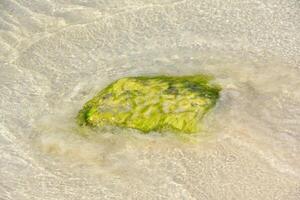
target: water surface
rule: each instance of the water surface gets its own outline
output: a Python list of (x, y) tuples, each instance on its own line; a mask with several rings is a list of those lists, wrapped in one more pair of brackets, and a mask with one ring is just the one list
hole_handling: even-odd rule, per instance
[[(77, 0), (63, 1), (27, 1), (5, 0), (0, 2), (0, 155), (0, 199), (44, 199), (238, 199), (300, 199), (300, 55), (300, 27), (300, 6), (298, 0), (268, 1), (253, 0), (241, 1), (178, 1), (174, 0), (152, 1), (81, 1)], [(213, 74), (223, 87), (219, 103), (204, 121), (205, 130), (197, 135), (184, 138), (179, 138), (171, 134), (162, 136), (156, 133), (142, 135), (135, 131), (117, 129), (104, 132), (91, 132), (90, 137), (81, 137), (73, 119), (83, 104), (109, 83), (124, 76), (150, 75), (188, 75), (198, 73)]]

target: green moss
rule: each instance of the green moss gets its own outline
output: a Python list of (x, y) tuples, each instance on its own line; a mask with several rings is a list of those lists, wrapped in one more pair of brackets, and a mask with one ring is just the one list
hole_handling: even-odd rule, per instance
[(181, 133), (192, 133), (200, 131), (200, 121), (203, 117), (217, 102), (221, 88), (217, 85), (209, 84), (213, 77), (204, 75), (197, 75), (193, 76), (186, 76), (176, 77), (166, 76), (144, 77), (135, 77), (123, 78), (116, 81), (109, 85), (101, 91), (93, 98), (87, 102), (77, 116), (77, 121), (79, 125), (96, 127), (113, 126), (123, 127), (137, 129), (145, 133), (152, 131), (164, 132), (169, 131)]

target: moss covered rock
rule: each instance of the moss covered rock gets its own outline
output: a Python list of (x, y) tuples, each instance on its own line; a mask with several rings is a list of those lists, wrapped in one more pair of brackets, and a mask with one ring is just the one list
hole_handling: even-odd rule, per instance
[(200, 130), (200, 126), (199, 122), (203, 117), (216, 103), (219, 97), (220, 87), (209, 83), (212, 77), (204, 75), (196, 75), (194, 76), (186, 76), (176, 77), (167, 76), (145, 77), (135, 77), (123, 78), (116, 81), (109, 85), (101, 91), (93, 98), (87, 102), (77, 116), (77, 120), (80, 126), (86, 125), (95, 127), (114, 126), (137, 129), (145, 133), (152, 131), (163, 132), (167, 131), (183, 133), (193, 133)]

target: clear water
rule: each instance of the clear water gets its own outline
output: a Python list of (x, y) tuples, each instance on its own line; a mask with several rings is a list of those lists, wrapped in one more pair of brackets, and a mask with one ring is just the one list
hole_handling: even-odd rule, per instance
[[(300, 22), (300, 4), (298, 0), (194, 1), (157, 0), (85, 1), (76, 0), (62, 1), (40, 1), (2, 0), (0, 4), (0, 110), (0, 199), (10, 200), (39, 199), (255, 199), (300, 199)], [(158, 134), (141, 135), (136, 132), (117, 129), (101, 133), (93, 133), (87, 138), (80, 137), (74, 118), (81, 106), (99, 90), (115, 79), (125, 76), (163, 74), (178, 75), (210, 72), (224, 88), (218, 105), (205, 119), (205, 131), (195, 136), (180, 138), (170, 135), (162, 136)]]

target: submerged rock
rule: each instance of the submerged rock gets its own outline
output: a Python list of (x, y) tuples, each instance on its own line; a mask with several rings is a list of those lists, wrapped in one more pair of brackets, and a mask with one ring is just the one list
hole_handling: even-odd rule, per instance
[(183, 133), (193, 133), (200, 130), (200, 126), (199, 122), (203, 117), (216, 103), (219, 97), (220, 87), (209, 83), (212, 77), (204, 75), (196, 75), (194, 76), (187, 76), (175, 77), (167, 76), (145, 77), (135, 77), (123, 78), (116, 81), (109, 85), (101, 91), (93, 98), (87, 102), (77, 116), (77, 121), (81, 126), (85, 125), (97, 127), (114, 126), (137, 129), (145, 133), (152, 131), (163, 132), (167, 131)]

